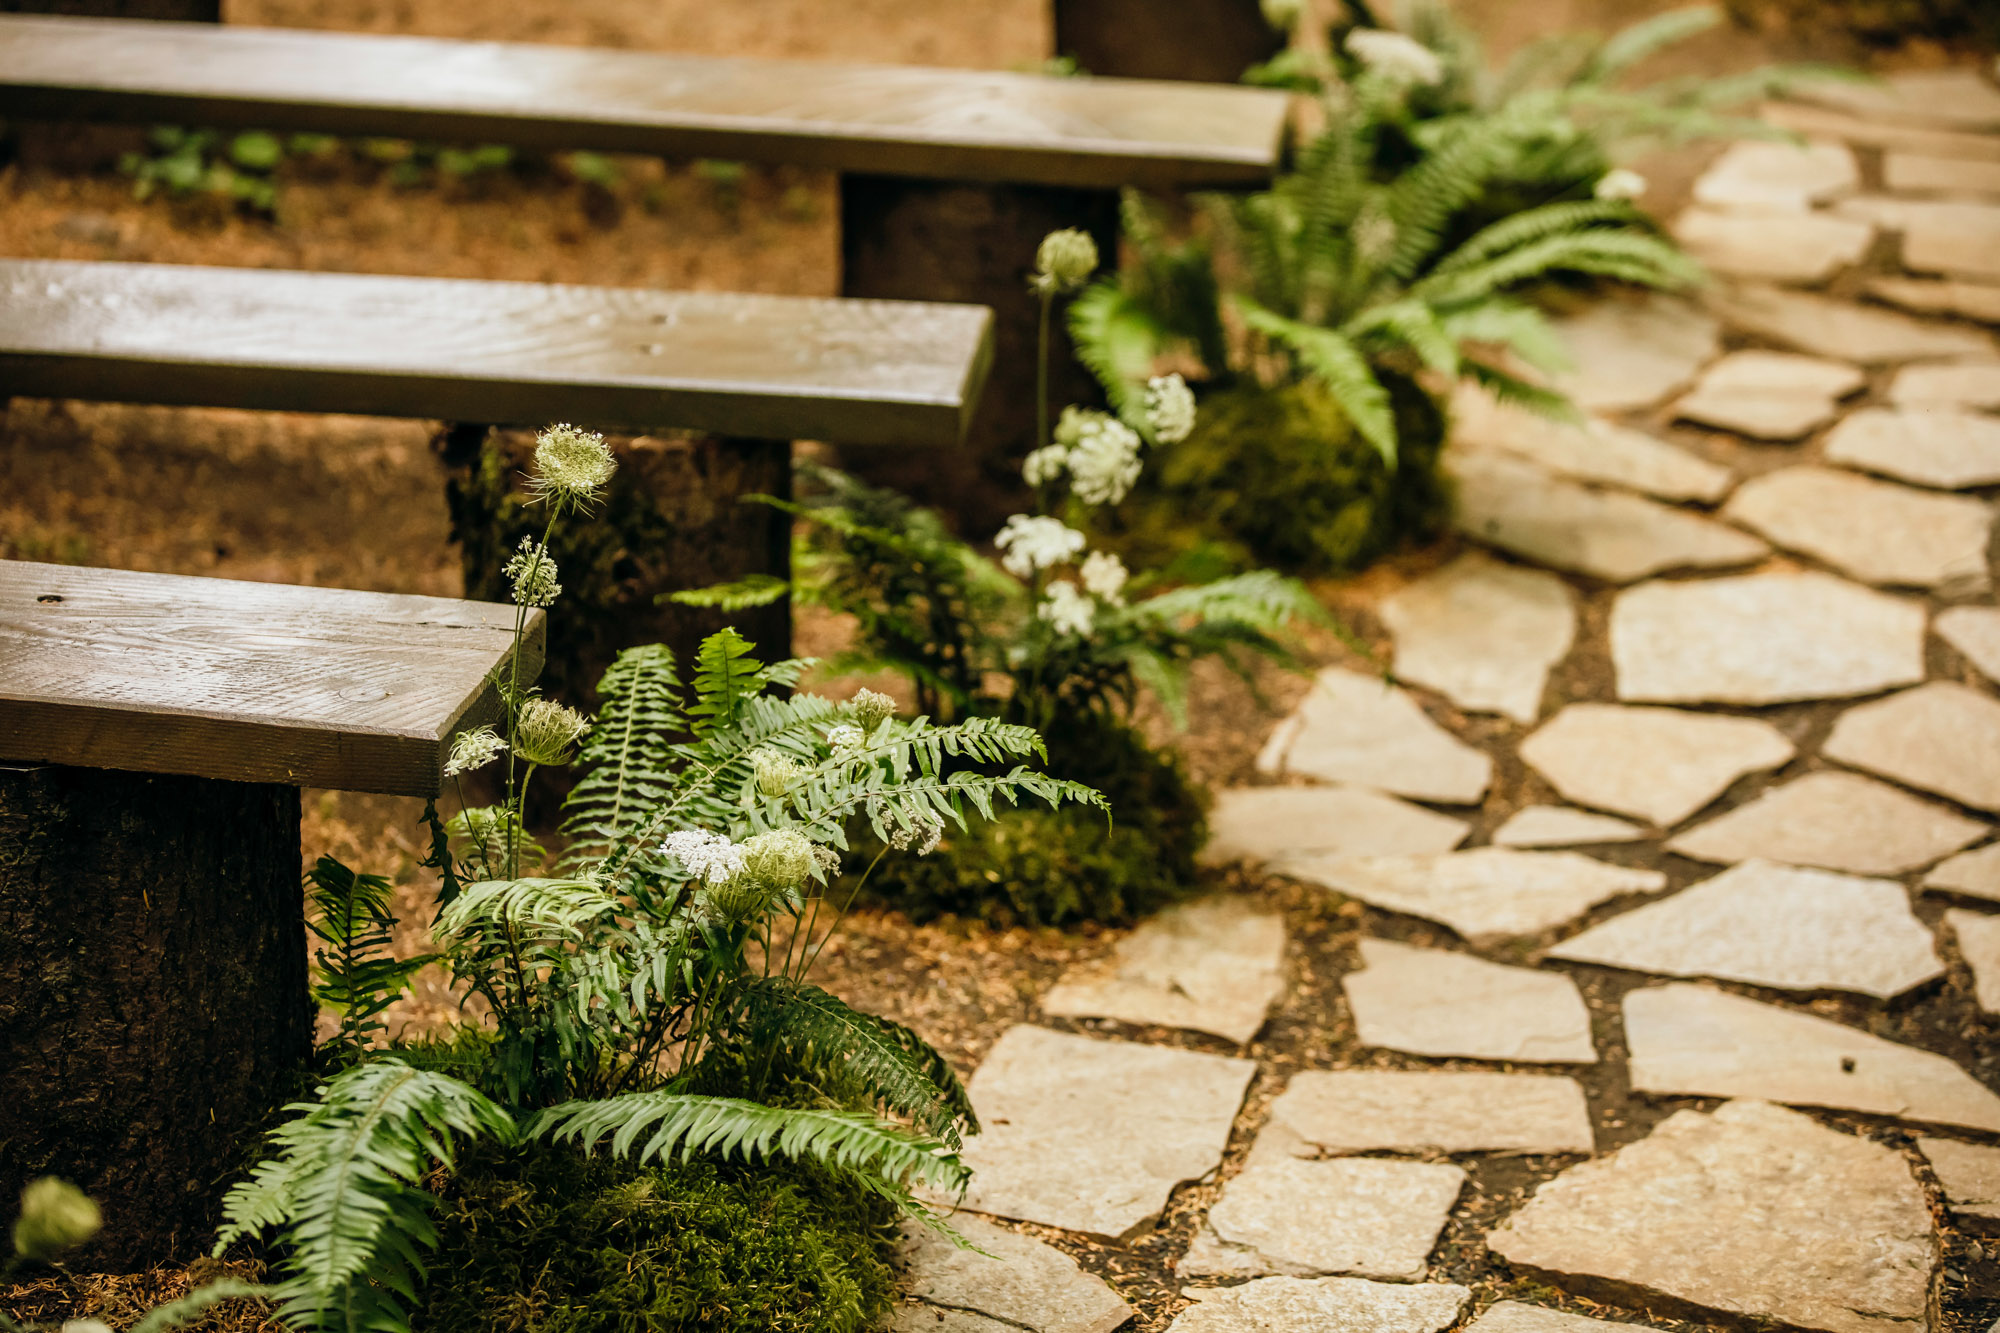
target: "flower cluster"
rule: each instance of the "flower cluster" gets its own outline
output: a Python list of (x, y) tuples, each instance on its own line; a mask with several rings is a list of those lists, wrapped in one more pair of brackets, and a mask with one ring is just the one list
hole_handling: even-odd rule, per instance
[(755, 750), (750, 756), (754, 782), (760, 794), (772, 800), (786, 796), (806, 773), (804, 766), (791, 757), (766, 747)]
[(1043, 601), (1037, 609), (1038, 617), (1049, 624), (1059, 634), (1089, 637), (1095, 626), (1096, 606), (1094, 601), (1073, 582), (1058, 581), (1050, 584)]
[(1182, 442), (1191, 434), (1195, 425), (1197, 408), (1194, 394), (1180, 374), (1176, 373), (1149, 379), (1146, 392), (1145, 407), (1154, 436), (1160, 442), (1170, 444)]
[(1348, 53), (1373, 72), (1396, 83), (1431, 87), (1441, 82), (1444, 76), (1443, 64), (1437, 54), (1421, 43), (1401, 33), (1375, 28), (1355, 28), (1348, 33), (1344, 44)]
[(926, 855), (934, 851), (941, 842), (945, 829), (941, 821), (927, 818), (916, 821), (912, 827), (905, 829), (900, 828), (890, 835), (889, 844), (892, 849), (900, 851), (914, 849), (917, 855)]
[(896, 714), (896, 702), (889, 695), (863, 687), (850, 699), (850, 707), (856, 723), (864, 733), (871, 733)]
[(582, 509), (594, 503), (617, 468), (615, 460), (602, 435), (560, 423), (539, 433), (534, 453), (535, 470), (529, 485), (536, 498), (553, 504), (559, 509), (566, 507)]
[(736, 876), (744, 870), (747, 859), (745, 848), (736, 844), (729, 837), (698, 830), (679, 830), (666, 835), (661, 848), (662, 853), (677, 859), (690, 877), (711, 884), (720, 884)]
[(512, 586), (513, 601), (518, 605), (545, 608), (553, 604), (561, 592), (556, 564), (544, 545), (524, 535), (517, 552), (505, 564), (502, 571)]
[(1026, 578), (1037, 572), (1061, 563), (1081, 552), (1087, 542), (1085, 536), (1052, 517), (1017, 514), (1010, 517), (1000, 533), (995, 538), (995, 544), (1003, 553), (1002, 566), (1018, 577)]
[(551, 700), (534, 698), (523, 703), (516, 718), (514, 744), (517, 755), (528, 763), (540, 766), (559, 766), (569, 764), (575, 757), (574, 747), (589, 729), (589, 721), (578, 711)]
[(490, 725), (459, 732), (454, 738), (443, 771), (446, 777), (454, 777), (481, 768), (498, 758), (506, 749), (506, 743)]
[(829, 728), (826, 734), (827, 742), (836, 755), (842, 755), (860, 749), (865, 743), (867, 734), (861, 727), (849, 724), (840, 724)]
[(1614, 168), (1599, 178), (1594, 187), (1594, 197), (1603, 200), (1633, 200), (1644, 194), (1650, 184), (1643, 175), (1627, 168)]
[(1065, 409), (1055, 432), (1056, 444), (1066, 450), (1065, 462), (1071, 478), (1073, 494), (1084, 503), (1092, 505), (1115, 504), (1124, 499), (1142, 472), (1139, 456), (1142, 442), (1137, 432), (1119, 420), (1099, 411), (1070, 407)]
[(1100, 256), (1097, 245), (1087, 232), (1071, 228), (1048, 233), (1038, 247), (1035, 272), (1031, 284), (1035, 291), (1045, 296), (1076, 290), (1084, 285), (1098, 266)]

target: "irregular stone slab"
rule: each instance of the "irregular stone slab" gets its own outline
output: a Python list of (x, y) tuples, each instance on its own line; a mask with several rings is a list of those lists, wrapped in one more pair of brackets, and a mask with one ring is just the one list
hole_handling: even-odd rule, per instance
[(1990, 830), (1947, 809), (1856, 774), (1824, 770), (1805, 775), (1682, 834), (1667, 843), (1667, 850), (1698, 860), (1731, 863), (1763, 859), (1863, 874), (1896, 875), (1928, 864), (1984, 837)]
[(1573, 980), (1564, 974), (1501, 965), (1450, 951), (1418, 948), (1384, 940), (1362, 939), (1359, 948), (1364, 969), (1343, 975), (1342, 985), (1363, 1044), (1425, 1055), (1545, 1063), (1595, 1063), (1589, 1013)]
[(1150, 918), (1117, 944), (1113, 957), (1073, 966), (1041, 999), (1045, 1015), (1110, 1018), (1129, 1023), (1189, 1029), (1216, 1035), (1241, 1045), (1253, 1038), (1284, 993), (1282, 966), (1285, 941), (1283, 918), (1239, 897), (1219, 896), (1169, 907)]
[(2000, 680), (2000, 609), (1990, 607), (1958, 606), (1945, 609), (1934, 619), (1933, 630), (1989, 679)]
[(2000, 1099), (1945, 1056), (1888, 1041), (1818, 1017), (1690, 983), (1629, 991), (1624, 1003), (1631, 1086), (1638, 1091), (1671, 1095), (1751, 1097), (2000, 1132)]
[(1751, 860), (1669, 897), (1611, 919), (1553, 947), (1551, 957), (1673, 976), (1705, 976), (1782, 989), (1851, 991), (1887, 1000), (1945, 972), (1929, 932), (1910, 911), (1904, 887), (1894, 881), (1860, 878)]
[(1204, 863), (1219, 864), (1238, 859), (1261, 860), (1301, 855), (1356, 856), (1433, 853), (1451, 850), (1465, 838), (1469, 824), (1389, 796), (1356, 788), (1317, 786), (1236, 787), (1218, 792), (1210, 817), (1210, 840), (1201, 853)]
[(1974, 975), (1976, 1002), (1981, 1009), (1990, 1013), (2000, 1013), (2000, 916), (1950, 908), (1945, 914), (1945, 921), (1954, 934), (1959, 947)]
[(1916, 408), (2000, 409), (2000, 360), (1972, 360), (1912, 365), (1898, 371), (1889, 389), (1889, 397), (1897, 406)]
[(1953, 856), (1934, 867), (1922, 881), (1922, 888), (1950, 891), (2000, 902), (2000, 843), (1994, 843)]
[(1862, 82), (1815, 80), (1803, 82), (1787, 95), (1872, 120), (1966, 131), (2000, 131), (2000, 93), (1971, 66), (1945, 69), (1908, 71), (1888, 76), (1885, 80)]
[(1867, 364), (1991, 354), (1992, 342), (1983, 335), (1829, 297), (1745, 283), (1710, 296), (1711, 305), (1729, 322), (1767, 339), (1812, 354)]
[(968, 1089), (984, 1130), (967, 1142), (962, 1157), (976, 1173), (962, 1205), (971, 1210), (1115, 1238), (1160, 1212), (1174, 1186), (1212, 1170), (1221, 1160), (1231, 1125), (1256, 1067), (1252, 1061), (1127, 1042), (1102, 1041), (1020, 1024), (1002, 1035), (971, 1080)]
[(1467, 1325), (1465, 1333), (1603, 1333), (1607, 1330), (1643, 1327), (1639, 1325), (1589, 1318), (1543, 1307), (1503, 1300), (1493, 1305)]
[(1973, 202), (1868, 198), (1845, 201), (1838, 210), (1841, 216), (1902, 233), (1902, 264), (1911, 270), (1976, 281), (2000, 280), (2000, 205)]
[(1917, 1144), (1937, 1175), (1951, 1211), (1958, 1216), (2000, 1220), (2000, 1148), (1978, 1146), (1934, 1137), (1920, 1137)]
[(1724, 357), (1705, 372), (1693, 391), (1673, 405), (1676, 416), (1763, 439), (1789, 440), (1799, 438), (1837, 414), (1837, 400), (1860, 389), (1866, 376), (1854, 365), (1825, 358), (1769, 351), (1739, 351)]
[(1874, 227), (1866, 222), (1819, 213), (1755, 214), (1692, 206), (1679, 214), (1671, 226), (1672, 234), (1695, 259), (1713, 271), (1728, 275), (1789, 283), (1818, 284), (1864, 257), (1874, 237)]
[(1801, 1114), (1759, 1102), (1738, 1101), (1706, 1114), (1686, 1109), (1671, 1115), (1647, 1137), (1601, 1160), (1579, 1164), (1539, 1187), (1531, 1201), (1488, 1237), (1488, 1247), (1518, 1270), (1613, 1284), (1642, 1304), (1657, 1294), (1728, 1315), (1835, 1333), (1923, 1333), (1933, 1248), (1932, 1226), (1924, 1198), (1900, 1153), (1868, 1140), (1822, 1127)]
[(1454, 392), (1452, 403), (1452, 439), (1455, 446), (1495, 449), (1523, 457), (1555, 472), (1586, 481), (1617, 486), (1669, 500), (1693, 500), (1711, 504), (1726, 493), (1735, 480), (1733, 471), (1646, 433), (1594, 417), (1581, 424), (1559, 422), (1498, 401), (1477, 385), (1467, 381)]
[(1799, 133), (1840, 139), (1849, 143), (1966, 161), (2000, 162), (2000, 137), (1985, 134), (1915, 128), (1885, 119), (1852, 115), (1797, 103), (1768, 102), (1759, 108), (1759, 117), (1773, 125)]
[(1564, 480), (1531, 463), (1496, 452), (1474, 451), (1449, 456), (1448, 467), (1458, 484), (1457, 528), (1471, 537), (1538, 563), (1622, 584), (1662, 571), (1686, 568), (1724, 568), (1753, 562), (1770, 549), (1754, 537), (1706, 518), (1627, 493), (1595, 490)]
[(952, 1217), (949, 1224), (978, 1249), (963, 1249), (919, 1222), (904, 1222), (898, 1257), (906, 1272), (908, 1295), (924, 1304), (900, 1310), (892, 1330), (944, 1330), (951, 1327), (938, 1316), (966, 1312), (995, 1322), (995, 1327), (1031, 1330), (1035, 1333), (1110, 1333), (1128, 1321), (1135, 1312), (1103, 1279), (1083, 1271), (1070, 1256), (1034, 1238), (1000, 1228), (977, 1217), (961, 1214)]
[(1240, 1285), (1216, 1288), (1186, 1288), (1182, 1294), (1198, 1302), (1176, 1317), (1167, 1333), (1438, 1333), (1455, 1320), (1472, 1293), (1465, 1287), (1447, 1284), (1401, 1284), (1373, 1282), (1356, 1278), (1305, 1279), (1279, 1276), (1260, 1278)]
[(1885, 155), (1884, 174), (1886, 187), (1895, 192), (1962, 195), (2000, 195), (2000, 162), (1973, 162), (1947, 157), (1932, 156), (1906, 151), (1892, 151)]
[(1862, 409), (1845, 418), (1827, 437), (1825, 459), (1940, 489), (1958, 489), (2000, 482), (2000, 419), (1981, 413), (1953, 410)]
[(1956, 315), (1989, 323), (2000, 323), (2000, 286), (1949, 280), (1882, 277), (1868, 280), (1867, 292), (1878, 299), (1921, 312)]
[(1755, 719), (1716, 716), (1670, 709), (1585, 703), (1569, 705), (1521, 744), (1520, 756), (1572, 801), (1636, 816), (1663, 827), (1676, 824), (1706, 805), (1742, 776), (1782, 765), (1792, 759), (1795, 747), (1773, 727)]
[(1685, 384), (1719, 349), (1719, 327), (1714, 318), (1693, 304), (1679, 299), (1655, 295), (1635, 300), (1608, 299), (1556, 324), (1571, 352), (1574, 369), (1558, 377), (1555, 386), (1586, 410), (1619, 411), (1650, 406)]
[(1746, 140), (1731, 145), (1694, 183), (1694, 199), (1713, 208), (1753, 214), (1804, 213), (1815, 205), (1855, 191), (1861, 178), (1854, 154), (1845, 144), (1825, 140), (1803, 144), (1763, 140)]
[(1437, 690), (1467, 711), (1500, 713), (1528, 723), (1536, 719), (1549, 670), (1567, 654), (1573, 641), (1575, 621), (1574, 597), (1567, 585), (1553, 574), (1505, 565), (1473, 551), (1385, 598), (1378, 612), (1395, 640), (1394, 670), (1399, 679)]
[(1989, 747), (2000, 747), (2000, 701), (1958, 682), (1936, 681), (1848, 711), (1837, 720), (1823, 751), (1830, 758), (1981, 809), (2000, 811), (2000, 751)]
[(1341, 859), (1299, 857), (1274, 866), (1279, 872), (1328, 887), (1378, 907), (1441, 922), (1471, 940), (1491, 936), (1536, 934), (1569, 920), (1601, 902), (1623, 893), (1658, 891), (1666, 882), (1660, 873), (1605, 864), (1573, 852), (1529, 852), (1498, 846), (1435, 855)]
[(1526, 1154), (1591, 1153), (1596, 1145), (1582, 1087), (1569, 1077), (1481, 1072), (1344, 1070), (1299, 1072), (1271, 1105), (1269, 1121), (1252, 1150), (1252, 1161), (1290, 1155), (1379, 1151), (1460, 1153), (1491, 1152)]
[(1775, 572), (1694, 582), (1652, 582), (1620, 593), (1610, 616), (1610, 642), (1619, 698), (1644, 702), (1719, 702), (1754, 705), (1871, 693), (1924, 679), (1922, 606), (1816, 572)]
[(1986, 553), (1993, 520), (1992, 510), (1980, 499), (1920, 491), (1895, 483), (1872, 480), (1844, 470), (1804, 465), (1761, 474), (1737, 490), (1722, 515), (1755, 531), (1778, 546), (1817, 558), (1860, 580), (1877, 584), (1972, 591), (1990, 585)]
[(1560, 847), (1636, 841), (1648, 836), (1643, 828), (1613, 817), (1564, 807), (1537, 805), (1520, 809), (1493, 833), (1491, 841), (1496, 846), (1531, 847)]
[(1377, 677), (1329, 666), (1319, 672), (1314, 686), (1273, 741), (1274, 748), (1283, 739), (1278, 761), (1281, 771), (1337, 783), (1346, 783), (1449, 804), (1470, 804), (1479, 801), (1491, 778), (1492, 760), (1433, 722), (1409, 694)]
[(1278, 1156), (1251, 1163), (1228, 1183), (1176, 1272), (1182, 1276), (1281, 1274), (1302, 1277), (1337, 1274), (1415, 1281), (1425, 1276), (1428, 1256), (1464, 1184), (1465, 1174), (1458, 1166), (1355, 1158), (1314, 1161)]

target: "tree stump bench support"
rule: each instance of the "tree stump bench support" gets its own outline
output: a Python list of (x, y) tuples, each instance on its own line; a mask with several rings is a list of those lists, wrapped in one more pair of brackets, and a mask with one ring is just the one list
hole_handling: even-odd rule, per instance
[[(1236, 86), (769, 60), (210, 25), (0, 17), (0, 116), (233, 126), (797, 164), (842, 172), (843, 294), (851, 297), (967, 301), (996, 309), (996, 380), (970, 435), (968, 454), (884, 458), (869, 439), (826, 433), (811, 436), (856, 448), (865, 470), (956, 512), (981, 537), (1000, 506), (970, 487), (974, 479), (1018, 488), (1013, 466), (1032, 440), (1034, 308), (1024, 286), (1040, 236), (1062, 225), (1087, 228), (1112, 260), (1119, 188), (1241, 187), (1267, 182), (1278, 164), (1289, 100), (1279, 92)], [(1073, 368), (1052, 386), (1060, 402), (1087, 395), (1092, 386)]]
[[(202, 1252), (225, 1185), (250, 1162), (253, 1143), (275, 1106), (298, 1093), (315, 1021), (308, 995), (299, 829), (301, 786), (432, 797), (454, 734), (502, 716), (491, 673), (512, 669), (514, 606), (0, 561), (0, 1071), (0, 1198), (13, 1199), (27, 1179), (52, 1173), (77, 1183), (102, 1203), (106, 1228), (76, 1262), (120, 1272)], [(530, 681), (539, 670), (547, 626), (537, 610), (524, 637), (519, 675)]]

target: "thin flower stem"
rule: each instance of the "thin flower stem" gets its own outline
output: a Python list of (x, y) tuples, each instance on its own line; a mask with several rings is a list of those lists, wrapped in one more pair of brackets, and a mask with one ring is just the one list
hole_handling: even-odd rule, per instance
[(800, 968), (797, 980), (803, 982), (815, 963), (820, 952), (838, 928), (859, 892), (889, 849), (886, 844), (876, 855), (857, 882), (836, 916)]
[(1040, 293), (1040, 304), (1037, 351), (1037, 432), (1036, 445), (1038, 449), (1049, 445), (1051, 441), (1049, 418), (1049, 355), (1051, 339), (1051, 321), (1054, 302), (1053, 288), (1044, 288)]

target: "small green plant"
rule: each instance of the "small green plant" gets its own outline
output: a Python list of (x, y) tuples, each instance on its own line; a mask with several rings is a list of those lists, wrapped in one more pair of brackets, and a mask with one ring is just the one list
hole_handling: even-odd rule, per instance
[[(272, 133), (256, 130), (228, 133), (220, 130), (159, 126), (147, 133), (148, 152), (128, 152), (120, 158), (120, 171), (134, 179), (134, 197), (142, 201), (159, 192), (176, 198), (205, 194), (226, 199), (250, 212), (270, 215), (276, 212), (278, 193), (275, 172), (288, 153), (287, 143)], [(290, 151), (297, 153), (323, 151), (324, 136), (293, 136)]]

